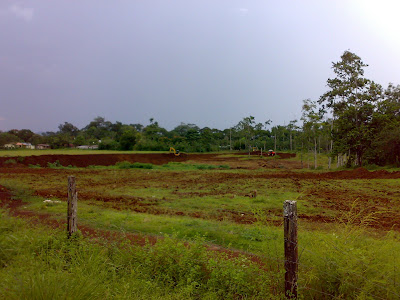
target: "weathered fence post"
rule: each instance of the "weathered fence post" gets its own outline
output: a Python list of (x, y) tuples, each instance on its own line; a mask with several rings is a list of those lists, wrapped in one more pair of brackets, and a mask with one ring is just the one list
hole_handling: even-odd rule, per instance
[(77, 232), (77, 195), (75, 177), (73, 176), (68, 176), (68, 201), (67, 222), (67, 228), (69, 238), (73, 233)]
[(297, 205), (296, 201), (286, 200), (284, 203), (284, 243), (285, 265), (285, 293), (287, 298), (292, 299), (297, 299), (297, 288), (298, 266), (298, 254), (297, 223)]

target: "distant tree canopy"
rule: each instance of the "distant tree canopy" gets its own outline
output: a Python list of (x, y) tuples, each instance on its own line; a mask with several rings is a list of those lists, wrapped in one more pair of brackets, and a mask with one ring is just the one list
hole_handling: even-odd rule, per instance
[(393, 164), (400, 165), (400, 85), (389, 84), (386, 91), (378, 84), (364, 76), (364, 70), (367, 66), (358, 55), (349, 51), (345, 51), (338, 62), (333, 62), (332, 66), (335, 76), (327, 80), (328, 90), (316, 101), (309, 99), (303, 100), (301, 123), (298, 126), (298, 120), (291, 120), (288, 124), (272, 126), (269, 119), (258, 123), (253, 116), (245, 117), (232, 127), (223, 130), (207, 127), (201, 128), (194, 124), (181, 123), (170, 131), (164, 128), (152, 117), (148, 125), (143, 125), (138, 123), (124, 124), (118, 121), (113, 123), (100, 116), (95, 118), (81, 130), (68, 121), (58, 126), (59, 131), (36, 134), (28, 129), (0, 132), (0, 145), (16, 142), (29, 142), (33, 144), (48, 143), (54, 148), (98, 144), (100, 149), (119, 150), (158, 150), (166, 151), (171, 147), (187, 152), (202, 152), (228, 150), (236, 150), (251, 151), (255, 149), (284, 151), (288, 150), (302, 153), (313, 152), (314, 167), (317, 167), (317, 153), (326, 153), (331, 159), (341, 156), (347, 156), (347, 165), (379, 164), (377, 165)]

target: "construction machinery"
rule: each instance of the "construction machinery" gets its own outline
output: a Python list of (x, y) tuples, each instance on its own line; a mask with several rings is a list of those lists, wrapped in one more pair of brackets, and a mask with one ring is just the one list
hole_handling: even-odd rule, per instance
[(270, 149), (267, 154), (267, 156), (274, 156), (277, 154), (272, 150)]
[(176, 148), (170, 147), (169, 151), (170, 153), (174, 153), (175, 156), (180, 156), (180, 154), (179, 150), (174, 149)]

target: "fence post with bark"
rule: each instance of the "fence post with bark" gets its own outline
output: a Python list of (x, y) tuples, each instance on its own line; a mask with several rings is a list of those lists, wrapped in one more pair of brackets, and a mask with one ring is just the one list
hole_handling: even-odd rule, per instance
[(77, 232), (77, 195), (75, 177), (73, 176), (68, 176), (68, 200), (67, 221), (67, 230), (69, 238), (73, 233)]
[(285, 266), (285, 294), (287, 298), (292, 299), (297, 299), (297, 289), (298, 267), (298, 249), (297, 226), (297, 205), (296, 201), (286, 200), (284, 203), (284, 244)]

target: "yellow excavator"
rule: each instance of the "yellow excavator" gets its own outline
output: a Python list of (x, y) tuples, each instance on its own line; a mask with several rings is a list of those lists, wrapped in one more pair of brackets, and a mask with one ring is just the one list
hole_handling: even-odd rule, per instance
[(169, 152), (172, 153), (174, 153), (175, 156), (180, 156), (180, 154), (179, 150), (175, 150), (175, 148), (171, 147), (170, 148)]

